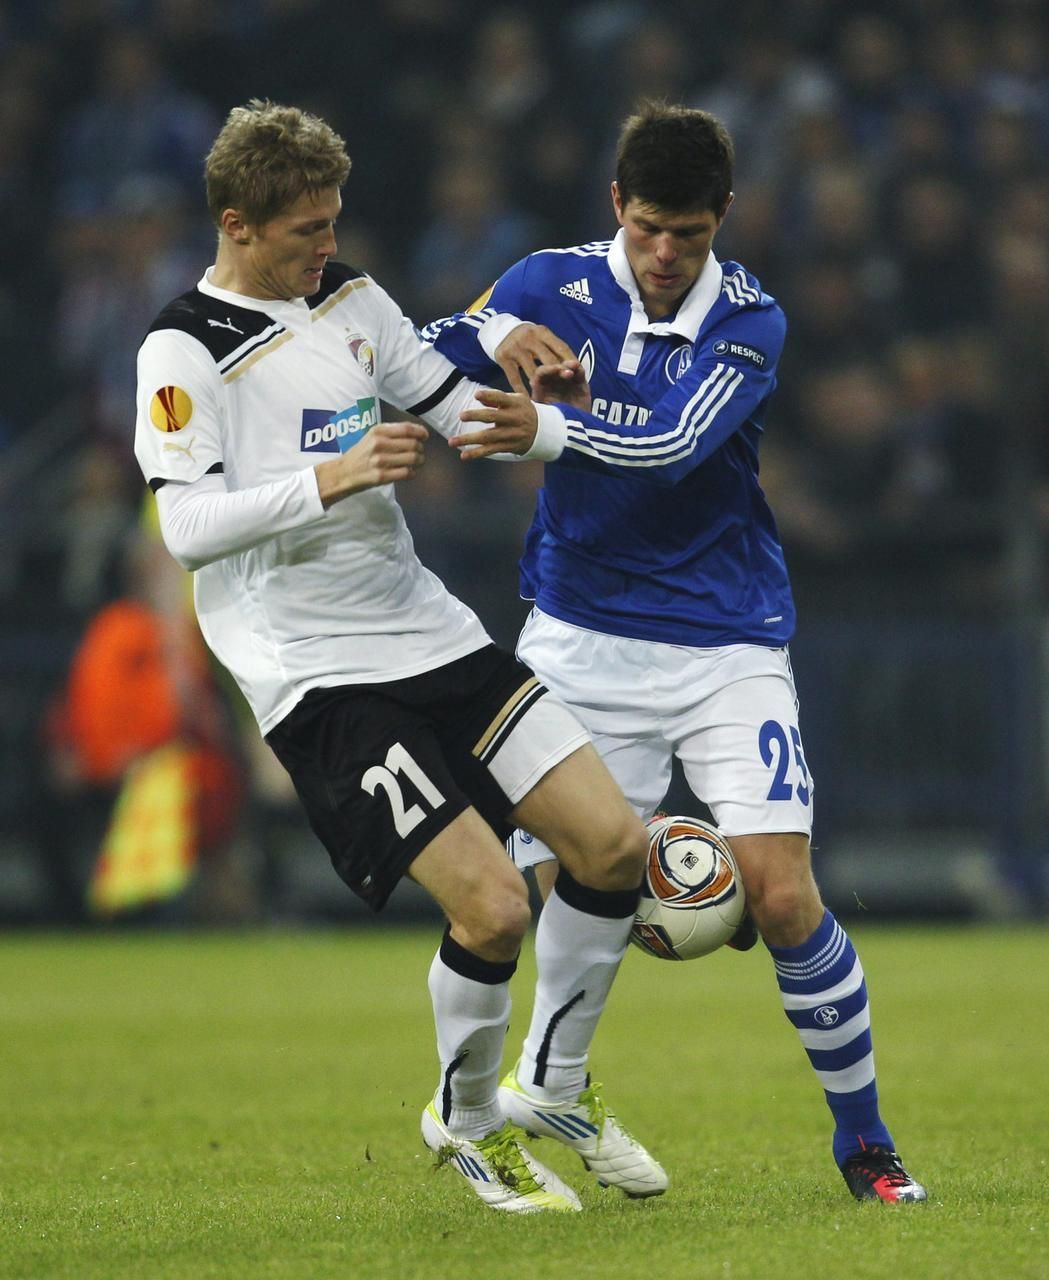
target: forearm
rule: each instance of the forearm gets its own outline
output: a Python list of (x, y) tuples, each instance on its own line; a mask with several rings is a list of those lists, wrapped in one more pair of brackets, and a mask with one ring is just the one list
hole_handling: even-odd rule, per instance
[(479, 328), (477, 339), (479, 347), (494, 365), (499, 363), (496, 353), (502, 342), (521, 325), (528, 324), (530, 328), (535, 328), (530, 322), (523, 321), (515, 314), (504, 312), (489, 317)]
[(286, 478), (244, 490), (229, 491), (221, 474), (207, 475), (190, 484), (166, 483), (156, 493), (162, 534), (169, 552), (181, 566), (191, 571), (233, 554), (246, 551), (276, 536), (323, 518), (324, 512), (314, 468), (307, 468)]
[[(440, 405), (440, 412), (426, 414), (426, 421), (447, 438), (452, 445), (458, 446), (464, 429), (463, 422), (479, 421), (479, 412), (486, 421), (498, 422), (506, 431), (493, 433), (485, 428), (487, 448), (480, 454), (501, 461), (551, 461), (559, 457), (564, 447), (565, 433), (564, 417), (558, 406), (534, 404), (526, 395), (502, 392), (465, 381)], [(491, 419), (483, 405), (500, 405), (499, 412)], [(472, 451), (466, 449), (463, 456), (471, 456)]]

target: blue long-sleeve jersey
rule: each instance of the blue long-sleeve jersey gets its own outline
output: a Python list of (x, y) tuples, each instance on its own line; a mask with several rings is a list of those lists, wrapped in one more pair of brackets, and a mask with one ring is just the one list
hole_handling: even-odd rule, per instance
[(578, 353), (594, 398), (590, 414), (560, 404), (568, 422), (568, 442), (558, 462), (548, 463), (521, 563), (521, 595), (555, 618), (603, 633), (701, 647), (741, 643), (782, 646), (793, 633), (795, 612), (777, 528), (758, 481), (758, 446), (786, 329), (782, 310), (740, 264), (710, 259), (673, 317), (649, 322), (628, 264), (621, 231), (614, 241), (534, 253), (511, 267), (470, 311), (430, 324), (423, 334), (460, 369), (483, 381), (497, 369), (479, 344), (482, 325), (505, 313), (548, 327)]

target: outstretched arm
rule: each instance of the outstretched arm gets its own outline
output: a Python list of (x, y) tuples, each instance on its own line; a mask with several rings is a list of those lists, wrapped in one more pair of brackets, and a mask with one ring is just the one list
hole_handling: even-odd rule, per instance
[[(760, 426), (765, 402), (775, 386), (775, 373), (785, 328), (779, 308), (769, 308), (762, 316), (760, 348), (755, 345), (753, 320), (745, 319), (722, 327), (698, 346), (694, 364), (666, 395), (653, 406), (645, 422), (609, 424), (578, 405), (578, 390), (569, 378), (560, 383), (573, 389), (573, 399), (560, 399), (554, 406), (562, 411), (566, 425), (565, 448), (558, 461), (562, 465), (626, 475), (644, 476), (656, 483), (674, 485), (707, 458), (748, 421)], [(510, 434), (516, 425), (501, 402), (485, 400), (484, 407), (460, 415), (463, 422), (492, 423), (499, 429), (502, 448), (513, 448)], [(470, 458), (483, 457), (497, 442), (482, 432), (464, 432), (451, 440)], [(558, 385), (558, 374), (544, 373), (547, 388)]]
[(475, 399), (484, 407), (464, 410), (459, 417), (465, 423), (478, 422), (490, 424), (485, 430), (463, 433), (450, 437), (449, 444), (459, 448), (465, 460), (511, 454), (522, 455), (531, 450), (538, 430), (543, 431), (550, 444), (544, 452), (532, 454), (554, 462), (561, 454), (567, 435), (564, 423), (564, 411), (570, 407), (587, 412), (592, 404), (589, 387), (579, 361), (540, 366), (531, 376), (532, 400), (519, 394), (488, 390), (478, 393)]

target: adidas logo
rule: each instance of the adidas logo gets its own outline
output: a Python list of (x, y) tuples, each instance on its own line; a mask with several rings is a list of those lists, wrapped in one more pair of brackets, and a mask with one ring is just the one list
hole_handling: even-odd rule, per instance
[(589, 289), (589, 283), (587, 278), (583, 278), (574, 282), (562, 286), (559, 291), (562, 295), (590, 305), (594, 304)]

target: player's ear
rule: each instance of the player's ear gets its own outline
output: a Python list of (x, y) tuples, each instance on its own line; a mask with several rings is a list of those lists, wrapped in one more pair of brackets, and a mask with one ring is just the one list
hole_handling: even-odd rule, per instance
[(250, 238), (248, 227), (239, 211), (231, 208), (223, 211), (220, 220), (220, 229), (236, 243), (241, 244), (247, 244)]
[(734, 192), (730, 191), (718, 219), (719, 226), (723, 221), (734, 201)]
[(613, 207), (619, 224), (623, 225), (623, 203), (621, 193), (617, 181), (613, 180), (610, 187)]

